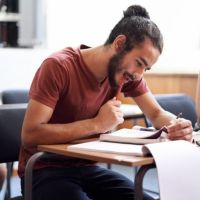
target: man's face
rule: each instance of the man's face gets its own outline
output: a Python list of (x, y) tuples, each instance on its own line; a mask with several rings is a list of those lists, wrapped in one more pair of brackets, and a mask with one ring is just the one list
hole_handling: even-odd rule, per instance
[(123, 83), (124, 83), (130, 80), (126, 75), (127, 73), (131, 75), (135, 79), (141, 79), (143, 75), (146, 70), (150, 70), (152, 65), (156, 62), (160, 54), (159, 50), (153, 46), (152, 42), (148, 39), (146, 39), (140, 46), (136, 47), (129, 52), (125, 54), (124, 52), (116, 53), (110, 60), (108, 66), (108, 76), (111, 87), (117, 87)]

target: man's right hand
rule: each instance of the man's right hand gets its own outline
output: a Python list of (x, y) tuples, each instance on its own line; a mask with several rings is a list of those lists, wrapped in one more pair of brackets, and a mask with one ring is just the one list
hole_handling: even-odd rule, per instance
[(101, 107), (97, 115), (94, 119), (96, 124), (97, 124), (97, 128), (99, 132), (103, 133), (111, 130), (117, 126), (118, 125), (124, 122), (123, 113), (121, 109), (120, 110), (121, 101), (115, 99), (117, 98), (115, 96), (114, 98), (110, 100)]
[(103, 105), (100, 109), (96, 117), (73, 122), (69, 123), (64, 123), (57, 124), (59, 123), (52, 124), (48, 123), (53, 113), (53, 109), (43, 104), (36, 100), (30, 99), (23, 125), (22, 132), (22, 145), (26, 148), (31, 147), (31, 148), (41, 144), (62, 144), (81, 139), (86, 138), (97, 135), (100, 133), (104, 133), (111, 130), (119, 124), (124, 121), (122, 112), (120, 109), (121, 102), (114, 98)]

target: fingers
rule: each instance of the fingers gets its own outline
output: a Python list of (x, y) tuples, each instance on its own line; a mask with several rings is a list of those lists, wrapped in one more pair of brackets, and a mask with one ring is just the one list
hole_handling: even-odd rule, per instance
[(111, 130), (117, 126), (118, 125), (124, 122), (124, 115), (121, 109), (120, 110), (121, 101), (120, 101), (115, 98), (113, 98), (104, 104), (100, 109), (96, 117), (95, 118), (95, 122), (96, 122), (98, 127), (101, 127), (101, 132), (105, 132)]
[(192, 126), (191, 121), (187, 120), (183, 118), (181, 118), (171, 121), (171, 125), (168, 125), (167, 128), (168, 131), (171, 132), (182, 129), (186, 127), (188, 127)]
[(183, 128), (185, 129), (178, 130), (174, 132), (169, 132), (168, 134), (168, 138), (172, 140), (191, 140), (192, 138), (192, 133), (191, 135), (192, 131), (192, 130), (189, 126), (188, 128)]
[(192, 136), (193, 129), (192, 126), (191, 121), (187, 120), (183, 118), (179, 118), (181, 119), (174, 120), (171, 124), (172, 125), (167, 126), (168, 134), (168, 138), (172, 140), (177, 140), (181, 139), (186, 140), (191, 140)]
[(111, 105), (112, 103), (111, 107), (112, 105), (112, 110), (111, 108), (113, 115), (114, 113), (115, 117), (119, 124), (123, 123), (124, 121), (124, 114), (121, 109), (120, 107), (121, 103), (121, 101), (117, 100), (112, 100)]
[(119, 100), (118, 101), (116, 97), (114, 97), (114, 98), (108, 101), (107, 103), (114, 106), (121, 107), (119, 106), (123, 103)]
[(123, 115), (118, 115), (117, 118), (118, 124), (122, 124), (124, 122), (124, 118)]

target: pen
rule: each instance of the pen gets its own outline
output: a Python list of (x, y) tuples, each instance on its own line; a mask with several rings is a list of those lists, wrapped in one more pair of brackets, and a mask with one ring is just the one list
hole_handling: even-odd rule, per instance
[(178, 119), (182, 117), (182, 112), (180, 112), (176, 117), (176, 119)]
[(117, 90), (116, 95), (116, 99), (119, 99), (120, 97), (121, 90), (123, 85), (123, 84), (122, 82)]

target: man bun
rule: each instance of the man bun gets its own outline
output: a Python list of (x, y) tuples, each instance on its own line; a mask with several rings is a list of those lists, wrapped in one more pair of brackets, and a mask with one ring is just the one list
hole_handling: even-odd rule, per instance
[(125, 12), (124, 10), (124, 18), (137, 16), (139, 17), (143, 17), (149, 19), (150, 19), (149, 13), (148, 13), (146, 9), (139, 5), (131, 5), (133, 6), (129, 6)]
[(158, 49), (161, 54), (163, 47), (163, 39), (162, 34), (159, 29), (157, 25), (152, 21), (151, 20), (149, 14), (145, 8), (139, 5), (130, 5), (123, 13), (124, 15), (111, 31), (111, 32), (108, 38), (104, 44), (104, 45), (108, 45), (112, 44), (119, 35), (123, 35), (126, 36), (126, 40), (123, 45), (123, 48), (121, 48), (121, 53), (123, 52), (124, 54), (128, 52), (142, 44), (145, 40), (146, 38), (150, 39), (154, 47)]

